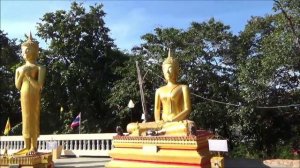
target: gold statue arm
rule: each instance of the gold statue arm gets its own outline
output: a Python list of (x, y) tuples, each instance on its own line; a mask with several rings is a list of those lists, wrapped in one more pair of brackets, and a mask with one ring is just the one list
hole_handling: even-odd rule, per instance
[(172, 120), (173, 121), (179, 121), (186, 120), (189, 115), (191, 111), (190, 93), (189, 89), (187, 85), (182, 85), (183, 100), (184, 104), (183, 103), (184, 108), (183, 106), (183, 111), (182, 111), (175, 116)]
[(15, 76), (15, 85), (18, 90), (20, 90), (22, 85), (22, 83), (24, 76), (24, 72), (20, 70), (20, 69), (19, 67), (16, 71)]
[(42, 66), (39, 66), (38, 80), (36, 80), (32, 78), (26, 74), (25, 75), (30, 82), (34, 88), (41, 90), (44, 84), (46, 71), (46, 68)]
[(154, 112), (155, 122), (160, 122), (161, 118), (161, 104), (159, 92), (159, 89), (157, 89), (155, 95), (155, 103)]

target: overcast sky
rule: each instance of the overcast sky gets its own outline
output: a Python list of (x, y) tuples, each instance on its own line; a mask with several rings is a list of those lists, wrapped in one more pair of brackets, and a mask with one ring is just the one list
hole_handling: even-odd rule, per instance
[[(104, 10), (107, 14), (104, 19), (107, 27), (111, 30), (110, 35), (115, 41), (115, 45), (122, 50), (129, 50), (134, 46), (142, 43), (141, 36), (147, 33), (151, 33), (157, 27), (165, 28), (172, 27), (183, 29), (187, 29), (192, 21), (201, 22), (206, 21), (213, 17), (217, 20), (221, 21), (225, 24), (230, 25), (232, 32), (236, 34), (242, 30), (251, 16), (263, 16), (272, 12), (273, 1), (269, 0), (209, 0), (178, 1), (164, 0), (165, 1), (143, 0), (130, 1), (128, 0), (106, 0), (102, 1), (86, 0), (76, 0), (83, 3), (87, 10), (88, 6), (101, 3), (104, 5)], [(24, 39), (24, 34), (31, 31), (34, 36), (36, 32), (36, 24), (45, 13), (63, 9), (68, 11), (73, 0), (16, 0), (0, 0), (1, 6), (1, 30), (8, 34), (8, 38), (13, 38)], [(36, 37), (38, 39), (42, 48), (47, 48), (48, 44)]]

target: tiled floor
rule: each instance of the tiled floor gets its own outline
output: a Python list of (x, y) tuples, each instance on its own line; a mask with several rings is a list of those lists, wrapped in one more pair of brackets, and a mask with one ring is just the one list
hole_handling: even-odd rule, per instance
[[(106, 163), (111, 160), (107, 156), (106, 158), (100, 157), (81, 157), (77, 158), (73, 157), (74, 158), (67, 157), (63, 157), (54, 161), (55, 165), (55, 168), (80, 168), (78, 167), (85, 168), (103, 168), (105, 164)], [(265, 165), (263, 161), (251, 159), (225, 159), (225, 168), (294, 168), (283, 164), (284, 162), (273, 161), (271, 162), (265, 161)]]

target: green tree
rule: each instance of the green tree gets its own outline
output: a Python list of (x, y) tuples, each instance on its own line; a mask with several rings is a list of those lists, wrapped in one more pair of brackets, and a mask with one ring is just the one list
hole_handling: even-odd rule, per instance
[(59, 10), (52, 13), (46, 13), (38, 24), (38, 36), (50, 42), (49, 50), (44, 52), (44, 64), (48, 67), (47, 83), (45, 87), (43, 110), (48, 112), (44, 117), (52, 119), (50, 121), (59, 121), (51, 123), (44, 119), (44, 128), (49, 125), (52, 131), (59, 128), (58, 132), (71, 132), (69, 125), (75, 117), (80, 111), (82, 116), (82, 132), (95, 132), (108, 131), (112, 129), (111, 123), (106, 122), (110, 115), (109, 107), (105, 104), (111, 88), (117, 75), (113, 74), (113, 69), (117, 67), (121, 62), (123, 55), (117, 51), (112, 39), (108, 36), (109, 28), (105, 27), (103, 5), (90, 6), (88, 11), (80, 4), (73, 2), (69, 11)]
[(274, 108), (265, 108), (276, 106), (295, 104), (299, 103), (299, 49), (297, 35), (299, 30), (296, 27), (294, 30), (289, 22), (299, 23), (299, 16), (299, 2), (295, 1), (279, 1), (284, 7), (285, 12), (279, 10), (277, 3), (274, 3), (274, 9), (277, 10), (277, 13), (263, 17), (252, 17), (239, 37), (239, 51), (241, 51), (238, 60), (238, 69), (237, 73), (240, 85), (240, 94), (243, 98), (244, 102), (247, 106), (243, 106), (240, 110), (239, 117), (241, 128), (241, 133), (245, 143), (248, 144), (248, 149), (254, 153), (259, 153), (258, 157), (276, 156), (276, 149), (291, 142), (294, 137), (299, 137), (299, 127), (297, 123), (299, 123), (299, 107), (295, 106)]
[(20, 114), (19, 95), (17, 89), (15, 88), (14, 81), (14, 72), (18, 63), (20, 63), (20, 59), (19, 55), (20, 51), (20, 46), (16, 44), (16, 39), (9, 39), (4, 31), (0, 30), (0, 47), (1, 45), (0, 52), (0, 78), (1, 82), (0, 87), (0, 116), (1, 114), (0, 121), (0, 126), (1, 134), (3, 133), (2, 131), (5, 126), (6, 120), (7, 122), (7, 117), (10, 117), (10, 119), (12, 126), (16, 124), (15, 121), (19, 121), (20, 119)]

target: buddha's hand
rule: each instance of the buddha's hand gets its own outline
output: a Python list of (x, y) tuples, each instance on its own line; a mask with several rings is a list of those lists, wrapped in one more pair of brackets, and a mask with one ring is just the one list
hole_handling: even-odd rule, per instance
[(160, 121), (156, 121), (156, 124), (159, 126), (164, 124), (165, 122), (162, 120), (158, 120)]
[(27, 79), (28, 79), (32, 78), (30, 76), (30, 71), (33, 69), (31, 67), (27, 66), (25, 67), (24, 68), (24, 73)]
[(169, 115), (167, 118), (167, 122), (171, 122), (175, 121), (173, 115)]
[(31, 69), (29, 66), (24, 66), (24, 67), (20, 69), (20, 74), (23, 75), (28, 75), (28, 74)]

